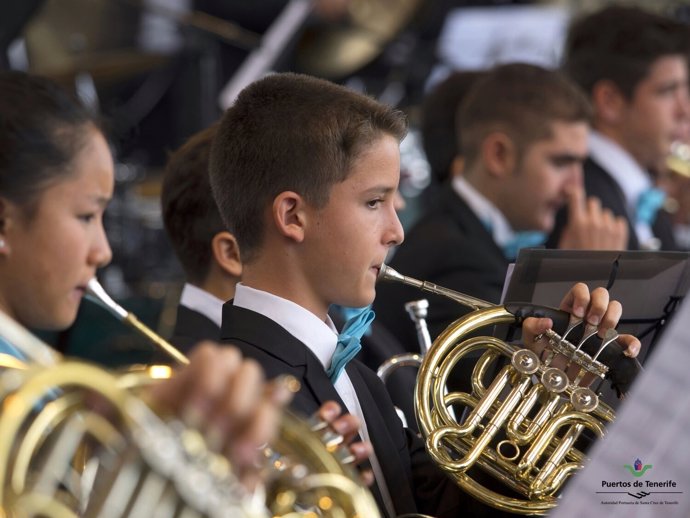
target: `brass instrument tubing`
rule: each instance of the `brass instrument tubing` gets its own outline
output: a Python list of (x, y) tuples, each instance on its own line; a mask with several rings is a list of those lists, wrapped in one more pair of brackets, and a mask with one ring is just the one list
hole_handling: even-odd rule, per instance
[(112, 314), (119, 320), (141, 333), (176, 361), (181, 364), (185, 365), (189, 365), (189, 359), (180, 351), (144, 324), (132, 313), (127, 311), (110, 297), (99, 283), (96, 278), (92, 278), (87, 285), (87, 294), (89, 298), (108, 311)]
[(387, 265), (383, 264), (379, 268), (378, 280), (397, 281), (434, 294), (445, 296), (457, 302), (475, 310), (496, 307), (496, 305), (481, 299), (477, 298), (425, 281), (421, 281), (401, 274)]

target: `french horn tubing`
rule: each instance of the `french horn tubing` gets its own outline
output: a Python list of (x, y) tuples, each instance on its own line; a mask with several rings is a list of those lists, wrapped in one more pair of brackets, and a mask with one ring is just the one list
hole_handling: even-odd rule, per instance
[[(497, 305), (427, 282), (402, 275), (386, 265), (382, 265), (378, 280), (403, 283), (434, 294), (445, 296), (473, 310), (448, 326), (435, 340), (420, 365), (415, 392), (415, 408), (419, 427), (429, 453), (440, 467), (466, 492), (488, 505), (509, 512), (531, 515), (544, 514), (556, 505), (557, 493), (568, 477), (582, 468), (586, 456), (574, 445), (586, 429), (599, 438), (605, 434), (605, 424), (614, 420), (614, 411), (590, 389), (578, 384), (586, 374), (609, 378), (623, 387), (629, 384), (639, 368), (637, 361), (623, 355), (613, 329), (592, 351), (591, 346), (597, 331), (576, 320), (569, 321), (566, 312), (529, 304)], [(562, 335), (550, 330), (545, 335), (549, 343), (544, 360), (533, 352), (490, 336), (476, 336), (479, 330), (501, 324), (518, 325), (528, 316), (548, 316), (554, 320), (555, 327), (568, 325)], [(482, 352), (473, 369), (470, 392), (449, 392), (446, 384), (455, 365), (470, 354), (475, 358)], [(554, 366), (554, 359), (563, 356), (580, 371), (572, 382), (563, 370)], [(507, 494), (490, 489), (476, 480), (477, 469), (500, 483)], [(581, 340), (572, 340), (577, 328), (585, 328)], [(488, 379), (496, 369), (498, 373), (493, 380)]]
[(187, 516), (215, 518), (269, 518), (264, 502), (251, 496), (239, 482), (225, 458), (206, 449), (200, 434), (173, 420), (164, 421), (131, 392), (120, 387), (116, 376), (86, 363), (66, 360), (5, 314), (0, 313), (0, 337), (15, 346), (25, 357), (21, 368), (6, 367), (0, 370), (0, 516), (15, 518), (45, 517), (56, 518), (90, 518), (160, 516)]
[[(0, 337), (15, 345), (27, 357), (21, 368), (0, 368), (0, 517), (108, 518), (171, 518), (229, 518), (310, 517), (351, 518), (380, 517), (375, 501), (348, 463), (353, 459), (340, 437), (318, 418), (302, 419), (285, 411), (276, 440), (261, 451), (266, 461), (260, 489), (250, 494), (238, 480), (228, 461), (208, 448), (202, 435), (178, 421), (156, 415), (133, 390), (142, 384), (142, 377), (120, 376), (83, 362), (67, 360), (11, 319), (0, 312)], [(88, 294), (149, 338), (159, 347), (165, 341), (115, 303), (95, 280), (88, 285)], [(187, 358), (170, 344), (162, 348), (183, 364)]]
[(422, 300), (410, 301), (405, 304), (406, 311), (415, 325), (417, 332), (418, 340), (420, 347), (420, 353), (403, 353), (394, 355), (383, 362), (377, 369), (377, 375), (385, 384), (393, 372), (402, 367), (420, 367), (422, 359), (431, 345), (431, 340), (426, 323), (426, 317), (429, 304), (427, 299), (420, 299)]

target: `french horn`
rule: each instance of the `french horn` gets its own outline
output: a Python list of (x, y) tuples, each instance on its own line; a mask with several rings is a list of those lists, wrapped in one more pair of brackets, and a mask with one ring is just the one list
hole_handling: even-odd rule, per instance
[[(531, 515), (544, 514), (556, 506), (559, 489), (569, 477), (583, 467), (585, 454), (576, 446), (585, 429), (598, 438), (604, 435), (606, 424), (613, 421), (615, 413), (594, 391), (578, 384), (587, 375), (610, 379), (624, 393), (639, 369), (639, 362), (623, 355), (614, 330), (610, 330), (598, 346), (591, 348), (597, 330), (577, 320), (569, 320), (566, 313), (548, 308), (526, 304), (497, 305), (427, 282), (405, 276), (382, 264), (378, 280), (404, 283), (428, 292), (447, 297), (473, 310), (450, 325), (434, 340), (419, 369), (414, 398), (418, 425), (429, 453), (438, 465), (466, 492), (487, 505), (509, 512)], [(498, 325), (518, 325), (528, 316), (552, 317), (555, 328), (566, 327), (562, 335), (550, 330), (545, 334), (549, 344), (543, 359), (533, 352), (490, 336), (476, 336), (480, 330)], [(470, 392), (448, 391), (447, 382), (455, 366), (469, 355), (475, 358), (481, 353), (474, 366)], [(577, 375), (572, 382), (564, 370), (554, 365), (554, 359), (565, 357), (569, 365), (577, 366)], [(496, 491), (477, 481), (477, 469), (499, 484), (508, 491)], [(572, 340), (577, 328), (584, 328), (580, 340)], [(494, 370), (499, 373), (491, 380)]]
[[(0, 312), (0, 338), (15, 346), (24, 355), (21, 364), (5, 365), (0, 374), (0, 517), (102, 518), (252, 518), (287, 517), (378, 518), (380, 514), (374, 500), (349, 464), (352, 458), (341, 437), (316, 418), (304, 419), (285, 412), (276, 440), (262, 451), (265, 463), (259, 488), (251, 493), (240, 483), (227, 459), (208, 448), (202, 435), (172, 417), (162, 417), (145, 404), (137, 392), (144, 378), (115, 374), (83, 362), (67, 360), (10, 318)], [(86, 289), (91, 297), (103, 297), (102, 303), (118, 314), (146, 336), (157, 337), (156, 344), (165, 341), (110, 299), (94, 279)], [(183, 364), (187, 358), (168, 343), (176, 358)]]

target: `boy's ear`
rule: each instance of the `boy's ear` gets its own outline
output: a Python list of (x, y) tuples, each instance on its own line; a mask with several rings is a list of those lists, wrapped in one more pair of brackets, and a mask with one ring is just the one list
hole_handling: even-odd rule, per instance
[(453, 178), (462, 176), (464, 169), (464, 165), (465, 159), (460, 155), (456, 155), (453, 159), (450, 166), (450, 173)]
[(221, 269), (234, 277), (240, 278), (242, 273), (242, 266), (239, 247), (236, 239), (234, 235), (227, 231), (221, 231), (214, 235), (211, 243), (214, 259)]
[(498, 131), (493, 131), (484, 138), (481, 144), (481, 148), (482, 160), (489, 175), (498, 178), (504, 178), (512, 174), (516, 167), (517, 163), (517, 148), (515, 143), (506, 133)]
[(305, 236), (306, 212), (305, 214), (306, 202), (301, 195), (291, 191), (286, 191), (281, 193), (273, 200), (272, 211), (273, 220), (279, 233), (284, 236), (297, 242), (302, 242)]
[(611, 125), (619, 124), (623, 115), (623, 111), (629, 102), (618, 87), (611, 81), (603, 80), (596, 83), (592, 89), (592, 94), (591, 99), (596, 118), (602, 122)]

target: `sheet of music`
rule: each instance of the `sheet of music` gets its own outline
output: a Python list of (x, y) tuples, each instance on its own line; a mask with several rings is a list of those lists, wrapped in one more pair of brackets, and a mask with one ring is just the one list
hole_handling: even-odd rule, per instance
[(596, 443), (589, 453), (590, 463), (568, 483), (560, 505), (549, 515), (554, 518), (607, 517), (670, 517), (687, 518), (690, 514), (690, 338), (687, 325), (690, 320), (690, 301), (685, 300), (634, 385), (627, 400), (620, 408), (615, 422), (609, 427), (607, 436)]

